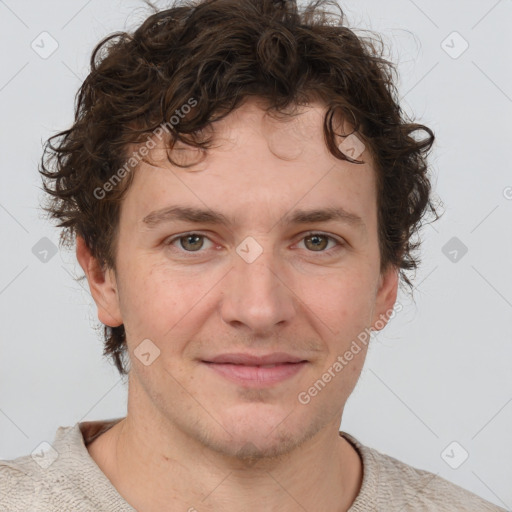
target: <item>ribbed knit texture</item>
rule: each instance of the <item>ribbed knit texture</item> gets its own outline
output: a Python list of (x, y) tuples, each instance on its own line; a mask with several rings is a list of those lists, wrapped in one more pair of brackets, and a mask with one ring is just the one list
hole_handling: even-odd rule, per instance
[[(85, 445), (123, 418), (108, 419), (110, 420), (77, 423), (72, 427), (59, 427), (52, 445), (59, 455), (45, 470), (29, 455), (6, 461), (0, 461), (0, 511), (5, 512), (99, 512), (131, 512), (136, 511), (119, 494), (88, 453)], [(360, 492), (348, 512), (428, 512), (506, 512), (506, 510), (490, 503), (470, 492), (430, 472), (417, 469), (389, 456), (363, 445), (350, 434), (340, 432), (359, 452), (363, 461), (363, 480)], [(38, 458), (44, 467), (44, 456)]]

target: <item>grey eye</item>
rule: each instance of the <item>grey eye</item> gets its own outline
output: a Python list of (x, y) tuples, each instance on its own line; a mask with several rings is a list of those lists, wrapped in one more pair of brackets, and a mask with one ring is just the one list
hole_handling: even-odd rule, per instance
[(192, 251), (190, 252), (196, 251), (202, 248), (204, 244), (204, 236), (195, 234), (189, 234), (191, 235), (186, 235), (179, 238), (181, 247), (187, 251)]
[[(304, 238), (304, 242), (306, 247), (315, 251), (320, 251), (324, 250), (327, 246), (329, 241), (329, 237), (325, 235), (317, 234), (312, 234), (314, 235), (309, 235)], [(309, 240), (312, 243), (308, 243)]]

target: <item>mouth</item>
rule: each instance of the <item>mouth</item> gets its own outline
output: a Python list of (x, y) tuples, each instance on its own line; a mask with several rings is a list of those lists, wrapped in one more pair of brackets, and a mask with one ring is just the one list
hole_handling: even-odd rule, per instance
[(217, 374), (235, 383), (251, 387), (266, 387), (280, 383), (293, 377), (303, 370), (309, 361), (284, 354), (277, 353), (266, 356), (252, 356), (245, 354), (232, 354), (220, 356), (207, 360), (201, 362)]

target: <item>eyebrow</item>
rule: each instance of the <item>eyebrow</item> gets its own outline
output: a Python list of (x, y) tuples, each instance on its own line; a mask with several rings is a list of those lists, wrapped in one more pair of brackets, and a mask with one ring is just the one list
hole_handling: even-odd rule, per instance
[[(141, 220), (151, 229), (162, 223), (175, 220), (201, 224), (216, 224), (228, 227), (235, 223), (227, 217), (221, 212), (192, 207), (173, 206), (151, 212)], [(297, 224), (306, 224), (331, 221), (339, 221), (357, 228), (366, 232), (366, 227), (361, 217), (340, 207), (328, 207), (308, 210), (301, 209), (295, 210), (285, 215), (280, 221), (280, 223)]]

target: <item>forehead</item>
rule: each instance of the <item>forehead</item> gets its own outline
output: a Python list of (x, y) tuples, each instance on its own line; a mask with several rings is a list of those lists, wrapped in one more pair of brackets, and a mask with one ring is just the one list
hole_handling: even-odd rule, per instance
[[(243, 154), (245, 149), (257, 146), (264, 146), (264, 153), (270, 152), (284, 161), (295, 160), (297, 164), (317, 154), (328, 158), (334, 163), (340, 161), (328, 152), (324, 137), (323, 128), (327, 106), (321, 101), (316, 99), (305, 105), (291, 104), (281, 111), (268, 110), (268, 104), (265, 99), (257, 97), (248, 97), (233, 111), (221, 119), (215, 121), (200, 131), (202, 137), (213, 137), (214, 147), (208, 150), (207, 158), (210, 166), (216, 158), (227, 158), (225, 154), (229, 151), (233, 155)], [(167, 154), (171, 154), (174, 161), (181, 165), (197, 164), (187, 169), (191, 171), (204, 169), (201, 159), (204, 155), (199, 149), (180, 141), (176, 142), (171, 150), (166, 146), (167, 139), (150, 135), (154, 149), (148, 151), (151, 162), (168, 167)], [(342, 151), (353, 158), (359, 158), (345, 151), (347, 141), (356, 140), (361, 144), (358, 149), (362, 151), (365, 147), (355, 133), (353, 125), (336, 112), (332, 119), (335, 141)], [(371, 158), (368, 150), (358, 159), (370, 162)], [(130, 151), (138, 152), (141, 146), (130, 146)]]
[[(276, 216), (291, 211), (295, 206), (299, 209), (327, 207), (341, 207), (362, 217), (367, 214), (372, 215), (376, 200), (375, 178), (368, 150), (359, 157), (365, 164), (355, 164), (337, 159), (329, 151), (324, 141), (323, 126), (326, 107), (318, 102), (295, 108), (294, 115), (288, 118), (264, 113), (265, 103), (258, 99), (250, 99), (221, 120), (214, 123), (207, 135), (213, 137), (213, 146), (203, 155), (196, 149), (181, 143), (177, 144), (170, 153), (172, 159), (182, 164), (196, 163), (187, 169), (174, 166), (167, 160), (167, 149), (162, 141), (156, 141), (156, 147), (149, 152), (152, 165), (141, 163), (135, 172), (134, 181), (125, 200), (130, 205), (136, 197), (136, 206), (140, 220), (156, 209), (175, 205), (209, 208), (235, 215), (239, 218), (266, 213), (273, 209)], [(333, 126), (336, 133), (351, 133), (352, 127), (341, 120)], [(341, 143), (344, 138), (340, 137), (335, 142)]]

